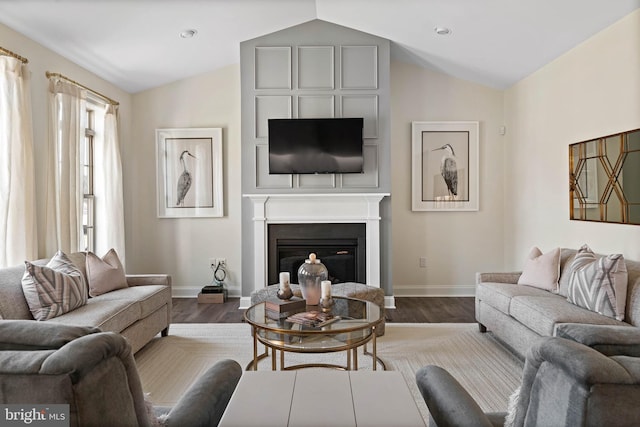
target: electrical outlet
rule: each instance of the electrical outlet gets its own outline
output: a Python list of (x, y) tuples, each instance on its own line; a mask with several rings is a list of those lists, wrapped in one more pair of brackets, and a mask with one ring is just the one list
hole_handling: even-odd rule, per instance
[(210, 268), (215, 270), (218, 266), (219, 265), (222, 267), (226, 267), (226, 258), (210, 258), (209, 260), (209, 264)]
[(426, 258), (424, 257), (420, 257), (419, 260), (419, 267), (422, 268), (426, 268)]

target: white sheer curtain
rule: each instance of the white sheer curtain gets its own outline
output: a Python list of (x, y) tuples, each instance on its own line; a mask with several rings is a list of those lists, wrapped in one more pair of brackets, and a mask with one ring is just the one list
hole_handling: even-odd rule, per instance
[(0, 267), (16, 265), (25, 261), (37, 258), (37, 242), (35, 200), (35, 188), (32, 127), (28, 69), (19, 59), (0, 55)]
[(117, 107), (109, 104), (104, 111), (104, 120), (101, 124), (96, 120), (98, 140), (95, 145), (94, 190), (96, 202), (95, 211), (96, 234), (95, 239), (95, 252), (101, 256), (105, 254), (109, 249), (114, 248), (123, 264), (125, 260), (125, 240), (123, 194), (123, 177), (118, 135)]
[(46, 242), (47, 255), (53, 255), (57, 249), (69, 253), (81, 250), (82, 225), (82, 187), (80, 165), (80, 145), (84, 136), (85, 125), (83, 121), (85, 108), (86, 92), (78, 87), (53, 77), (49, 84), (50, 98), (49, 143), (47, 183)]

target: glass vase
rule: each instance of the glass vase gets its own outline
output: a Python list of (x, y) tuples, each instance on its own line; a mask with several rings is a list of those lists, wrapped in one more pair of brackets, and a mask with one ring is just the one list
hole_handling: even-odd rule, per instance
[(317, 259), (315, 254), (311, 253), (305, 263), (301, 265), (298, 271), (298, 281), (303, 297), (306, 301), (307, 305), (318, 305), (320, 300), (321, 292), (321, 282), (328, 279), (328, 269)]

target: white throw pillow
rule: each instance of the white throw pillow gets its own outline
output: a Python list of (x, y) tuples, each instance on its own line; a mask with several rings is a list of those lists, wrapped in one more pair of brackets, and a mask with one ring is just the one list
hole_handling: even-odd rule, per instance
[(33, 316), (36, 320), (48, 320), (55, 317), (85, 305), (88, 299), (88, 293), (87, 286), (81, 271), (75, 266), (63, 252), (58, 251), (45, 266), (39, 266), (25, 261), (26, 269), (22, 279), (23, 292), (28, 305)]
[(522, 273), (518, 281), (518, 285), (525, 285), (535, 287), (556, 293), (558, 292), (558, 282), (560, 274), (560, 261), (561, 253), (560, 248), (556, 248), (544, 255), (538, 247), (533, 247), (530, 252), (524, 265)]
[(94, 297), (111, 291), (128, 287), (125, 274), (124, 269), (115, 250), (111, 249), (101, 259), (92, 252), (88, 252), (86, 258), (86, 265), (87, 279), (89, 286), (89, 296)]

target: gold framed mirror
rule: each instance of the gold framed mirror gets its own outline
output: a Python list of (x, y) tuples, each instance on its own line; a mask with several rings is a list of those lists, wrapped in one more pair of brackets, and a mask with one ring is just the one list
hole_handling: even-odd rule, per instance
[(632, 224), (640, 225), (640, 129), (633, 130), (577, 143), (569, 145), (570, 219), (575, 220)]

